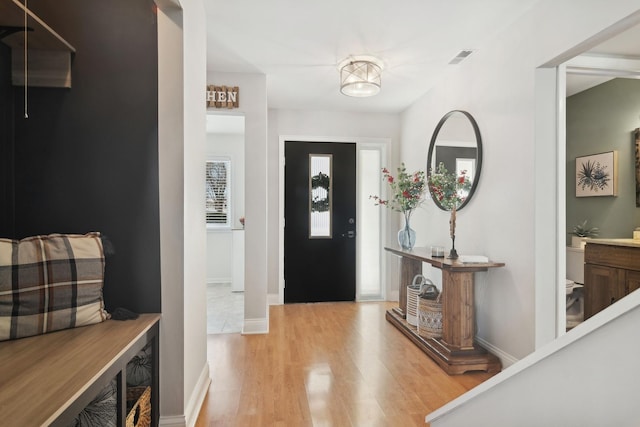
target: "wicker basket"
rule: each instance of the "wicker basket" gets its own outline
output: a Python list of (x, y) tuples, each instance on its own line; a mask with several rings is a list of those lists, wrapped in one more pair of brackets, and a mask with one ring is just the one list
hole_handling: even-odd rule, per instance
[(417, 331), (420, 336), (427, 339), (432, 338), (440, 338), (442, 335), (442, 308), (441, 297), (442, 293), (439, 293), (436, 300), (433, 300), (422, 297), (417, 297), (418, 313), (418, 320)]
[(146, 387), (131, 387), (127, 388), (127, 407), (131, 406), (126, 418), (126, 427), (150, 427), (151, 423), (151, 387)]

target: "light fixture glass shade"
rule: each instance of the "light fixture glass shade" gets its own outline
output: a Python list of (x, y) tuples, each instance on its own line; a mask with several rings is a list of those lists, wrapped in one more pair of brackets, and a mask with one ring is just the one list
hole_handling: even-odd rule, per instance
[(341, 84), (341, 92), (345, 95), (355, 97), (366, 97), (375, 95), (380, 91), (381, 83), (381, 67), (374, 62), (363, 60), (354, 60), (348, 62), (340, 68)]

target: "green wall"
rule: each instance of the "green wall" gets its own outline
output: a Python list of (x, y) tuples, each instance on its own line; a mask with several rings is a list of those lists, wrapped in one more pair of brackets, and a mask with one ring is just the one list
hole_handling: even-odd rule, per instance
[[(589, 225), (599, 227), (601, 238), (631, 238), (633, 229), (640, 226), (640, 209), (635, 206), (635, 143), (633, 135), (634, 130), (640, 126), (640, 80), (615, 79), (567, 98), (566, 112), (567, 130), (567, 179), (566, 184), (567, 206), (567, 231), (571, 230), (575, 224), (587, 220)], [(575, 157), (610, 151), (618, 150), (618, 197), (575, 197)], [(570, 244), (570, 235), (566, 240)]]

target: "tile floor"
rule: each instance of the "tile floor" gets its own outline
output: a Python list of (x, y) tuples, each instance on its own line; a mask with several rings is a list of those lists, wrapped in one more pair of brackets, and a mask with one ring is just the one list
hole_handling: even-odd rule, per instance
[(244, 313), (244, 296), (243, 292), (231, 292), (231, 283), (214, 283), (212, 284), (207, 284), (207, 334), (238, 333), (242, 332)]

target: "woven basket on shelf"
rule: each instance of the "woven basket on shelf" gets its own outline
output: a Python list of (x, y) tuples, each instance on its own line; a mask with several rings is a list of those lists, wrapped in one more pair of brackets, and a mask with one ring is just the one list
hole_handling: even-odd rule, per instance
[(133, 405), (126, 416), (126, 427), (150, 427), (151, 423), (151, 387), (147, 386), (147, 387), (141, 386), (143, 387), (127, 387), (127, 396), (128, 408), (130, 401)]
[(432, 338), (438, 338), (442, 337), (442, 308), (441, 297), (442, 293), (439, 293), (435, 300), (429, 299), (422, 297), (417, 297), (418, 313), (418, 320), (417, 331), (420, 336), (427, 339)]

